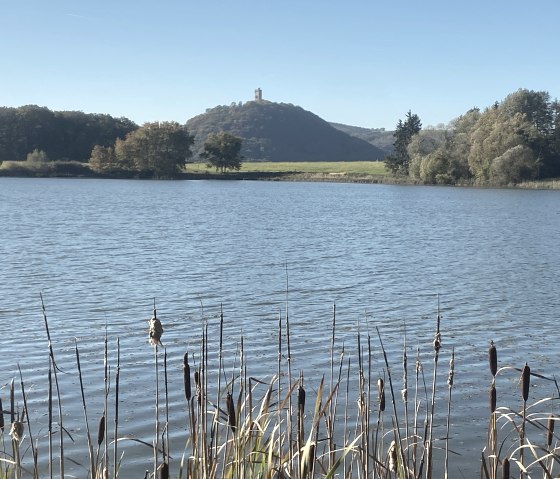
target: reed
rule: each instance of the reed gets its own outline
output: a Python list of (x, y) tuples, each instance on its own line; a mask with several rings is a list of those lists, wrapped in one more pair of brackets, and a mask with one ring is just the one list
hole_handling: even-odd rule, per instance
[[(438, 304), (433, 349), (433, 370), (425, 374), (432, 379), (426, 381), (418, 347), (416, 353), (414, 380), (409, 369), (409, 353), (406, 338), (400, 359), (392, 363), (380, 330), (376, 328), (378, 346), (358, 328), (353, 356), (344, 343), (337, 344), (335, 307), (329, 337), (328, 372), (317, 380), (304, 376), (303, 370), (293, 379), (290, 372), (293, 352), (290, 335), (295, 333), (287, 312), (278, 319), (278, 359), (273, 377), (255, 378), (247, 373), (247, 355), (243, 336), (236, 344), (235, 356), (226, 374), (227, 354), (224, 311), (220, 311), (218, 350), (209, 354), (209, 323), (204, 316), (200, 343), (177, 358), (169, 357), (161, 339), (163, 329), (154, 305), (148, 338), (153, 347), (155, 395), (154, 436), (150, 449), (153, 454), (153, 468), (145, 474), (147, 478), (238, 479), (307, 479), (329, 478), (428, 479), (434, 477), (452, 477), (452, 393), (455, 387), (455, 348), (444, 349), (441, 342), (441, 316)], [(557, 396), (530, 402), (531, 381), (555, 381), (530, 369), (527, 363), (523, 368), (499, 367), (496, 344), (491, 343), (488, 353), (491, 378), (488, 439), (482, 451), (481, 477), (488, 479), (503, 477), (559, 477), (559, 452), (554, 427), (558, 417), (553, 411)], [(116, 374), (112, 379), (107, 328), (103, 350), (104, 374), (103, 384), (96, 385), (84, 379), (77, 340), (75, 344), (75, 354), (86, 434), (83, 447), (88, 451), (87, 478), (127, 477), (126, 462), (119, 458), (117, 444), (127, 436), (119, 422), (119, 380), (121, 368), (120, 341), (116, 340)], [(10, 411), (1, 409), (0, 419), (10, 417), (10, 439), (12, 450), (1, 458), (0, 478), (42, 477), (41, 464), (59, 459), (61, 475), (65, 468), (64, 442), (60, 439), (58, 451), (53, 445), (45, 462), (40, 458), (36, 432), (27, 402), (27, 389), (21, 369), (19, 375), (19, 393), (12, 380), (10, 391)], [(45, 314), (43, 310), (49, 345), (49, 391), (46, 412), (49, 438), (58, 434), (53, 427), (53, 400), (57, 400), (59, 415), (63, 416), (61, 391), (56, 386), (57, 368)], [(498, 404), (498, 378), (513, 373), (521, 376), (521, 407)], [(173, 386), (168, 377), (168, 363), (182, 369), (184, 396), (183, 418), (174, 418), (170, 411), (169, 391)], [(90, 434), (87, 401), (92, 392), (85, 387), (103, 390), (104, 407), (98, 423), (97, 439)], [(180, 461), (172, 457), (170, 451), (169, 427), (174, 420), (185, 425), (184, 454)], [(450, 359), (446, 386), (437, 385), (437, 364), (440, 357)], [(402, 388), (396, 392), (395, 374), (402, 367)], [(113, 438), (109, 437), (109, 411), (114, 411)], [(380, 351), (380, 375), (375, 370), (375, 348)], [(440, 449), (446, 454), (440, 463), (433, 452)], [(436, 438), (435, 427), (445, 430), (444, 439)], [(159, 348), (163, 349), (163, 371), (159, 366)], [(160, 404), (160, 385), (163, 380), (164, 404)], [(4, 437), (5, 426), (0, 420), (0, 434)], [(112, 465), (108, 451), (113, 445)], [(341, 357), (335, 361), (337, 347)], [(15, 395), (22, 406), (19, 411)]]

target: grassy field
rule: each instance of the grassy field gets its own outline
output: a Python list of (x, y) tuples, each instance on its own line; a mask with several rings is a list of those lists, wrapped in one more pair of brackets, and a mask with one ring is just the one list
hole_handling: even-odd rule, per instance
[[(262, 172), (297, 173), (312, 174), (317, 173), (322, 174), (345, 175), (380, 175), (385, 176), (389, 173), (385, 170), (384, 162), (378, 161), (369, 162), (365, 161), (363, 162), (247, 162), (242, 164), (241, 172)], [(204, 163), (193, 163), (187, 165), (186, 171), (192, 173), (204, 171), (214, 171), (211, 169), (207, 169)]]

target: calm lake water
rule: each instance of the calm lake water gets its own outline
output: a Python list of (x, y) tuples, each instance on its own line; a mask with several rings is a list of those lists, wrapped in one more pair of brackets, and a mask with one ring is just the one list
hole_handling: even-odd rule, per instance
[[(500, 364), (521, 367), (527, 361), (535, 372), (553, 376), (559, 359), (560, 263), (560, 192), (320, 183), (188, 181), (181, 182), (57, 179), (0, 179), (0, 318), (5, 327), (0, 343), (0, 396), (7, 405), (9, 380), (19, 381), (18, 363), (22, 370), (43, 458), (47, 448), (46, 392), (48, 364), (48, 347), (41, 311), (40, 292), (44, 299), (54, 348), (60, 365), (66, 427), (83, 449), (85, 431), (74, 356), (75, 341), (79, 345), (93, 431), (103, 408), (103, 347), (105, 327), (109, 336), (110, 361), (114, 368), (117, 336), (121, 347), (121, 433), (152, 442), (154, 393), (153, 349), (147, 343), (146, 329), (155, 298), (168, 352), (171, 414), (179, 419), (171, 432), (172, 452), (178, 462), (186, 441), (181, 365), (185, 350), (197, 351), (203, 317), (209, 321), (211, 337), (216, 338), (220, 307), (225, 315), (226, 365), (236, 361), (239, 339), (243, 335), (250, 375), (268, 379), (276, 366), (277, 324), (286, 307), (286, 288), (291, 322), (293, 369), (305, 371), (310, 396), (321, 375), (328, 372), (332, 308), (337, 310), (337, 348), (344, 343), (354, 362), (358, 329), (373, 336), (375, 376), (383, 376), (384, 370), (374, 327), (379, 327), (400, 389), (401, 361), (405, 324), (410, 358), (419, 346), (425, 362), (430, 364), (438, 295), (442, 319), (441, 385), (438, 393), (445, 399), (448, 355), (455, 347), (456, 369), (450, 447), (460, 454), (451, 457), (451, 477), (475, 477), (486, 437), (489, 377), (486, 352), (491, 339), (497, 344)], [(151, 467), (151, 454), (136, 443), (123, 443), (125, 477), (138, 477)], [(516, 371), (499, 377), (498, 404), (520, 408)], [(551, 395), (554, 390), (549, 382), (535, 379), (531, 392), (534, 399)], [(445, 436), (445, 410), (439, 413), (437, 437)], [(82, 478), (85, 472), (76, 465), (75, 475)], [(77, 462), (83, 459), (68, 446)]]

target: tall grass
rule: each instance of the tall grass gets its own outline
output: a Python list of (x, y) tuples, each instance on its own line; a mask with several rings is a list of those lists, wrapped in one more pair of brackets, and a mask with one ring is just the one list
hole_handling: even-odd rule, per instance
[[(301, 369), (296, 375), (292, 370), (292, 342), (288, 308), (279, 315), (277, 363), (271, 365), (271, 376), (258, 378), (248, 375), (244, 338), (225, 338), (225, 313), (220, 311), (218, 340), (210, 342), (208, 320), (203, 323), (200, 342), (178, 358), (170, 359), (183, 369), (184, 415), (178, 418), (169, 416), (168, 354), (162, 339), (163, 329), (154, 306), (145, 343), (151, 343), (154, 365), (154, 395), (145, 399), (154, 403), (152, 442), (135, 439), (139, 447), (150, 450), (153, 464), (146, 478), (288, 478), (292, 479), (331, 478), (427, 479), (452, 476), (449, 470), (453, 460), (452, 421), (452, 392), (455, 387), (455, 350), (446, 346), (439, 306), (435, 312), (432, 351), (431, 380), (426, 379), (420, 353), (417, 348), (413, 380), (409, 366), (409, 353), (405, 335), (401, 360), (392, 361), (378, 328), (374, 337), (358, 325), (354, 345), (339, 343), (335, 306), (327, 342), (328, 370), (317, 380), (309, 380)], [(486, 445), (481, 445), (481, 477), (487, 479), (502, 477), (558, 477), (560, 471), (557, 440), (553, 426), (558, 419), (554, 411), (559, 395), (530, 402), (531, 380), (555, 381), (531, 370), (528, 365), (519, 369), (498, 365), (496, 345), (492, 343), (488, 352), (491, 378), (488, 436)], [(56, 394), (50, 391), (45, 414), (49, 419), (49, 438), (59, 435), (59, 447), (50, 446), (47, 459), (39, 456), (35, 431), (26, 400), (25, 373), (20, 371), (18, 388), (13, 380), (10, 385), (10, 408), (1, 410), (0, 432), (3, 448), (0, 460), (0, 478), (53, 477), (52, 461), (58, 461), (60, 477), (65, 477), (65, 453), (62, 391), (56, 388), (59, 368), (55, 360), (44, 304), (43, 317), (48, 346), (49, 378), (53, 377)], [(127, 436), (119, 422), (119, 397), (121, 364), (119, 339), (116, 340), (116, 370), (113, 375), (108, 359), (111, 353), (109, 337), (105, 331), (103, 377), (103, 411), (98, 420), (97, 440), (92, 438), (84, 374), (81, 367), (79, 345), (75, 342), (76, 374), (79, 379), (86, 437), (82, 446), (88, 453), (87, 478), (130, 477), (116, 445)], [(521, 391), (518, 406), (498, 406), (498, 379), (511, 373), (519, 375)], [(183, 457), (174, 458), (170, 456), (169, 427), (172, 421), (186, 422)], [(234, 358), (228, 364), (224, 353), (228, 339), (238, 345)], [(439, 378), (438, 362), (445, 356), (448, 360), (447, 380)], [(374, 365), (375, 355), (381, 356), (382, 375)], [(435, 427), (445, 430), (444, 438), (436, 437)], [(218, 344), (217, 354), (209, 354), (210, 344)], [(57, 432), (53, 426), (55, 406), (58, 411)], [(109, 410), (114, 416), (114, 429), (109, 428)], [(150, 363), (150, 346), (146, 345), (146, 366)], [(11, 423), (9, 435), (3, 421), (8, 416)], [(402, 372), (402, 390), (396, 376), (401, 368)], [(21, 397), (22, 410), (16, 406), (16, 397)], [(70, 375), (71, 365), (65, 365), (65, 372)]]

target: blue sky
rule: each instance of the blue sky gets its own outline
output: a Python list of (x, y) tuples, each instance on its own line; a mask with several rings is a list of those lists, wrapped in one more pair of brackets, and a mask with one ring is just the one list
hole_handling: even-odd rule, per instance
[(266, 100), (296, 104), (330, 121), (365, 127), (391, 129), (409, 109), (420, 116), (424, 126), (446, 123), (474, 106), (485, 107), (520, 88), (548, 91), (553, 98), (560, 97), (559, 25), (560, 3), (556, 0), (533, 1), (472, 0), (468, 2), (399, 0), (322, 1), (174, 0), (6, 0), (0, 7), (0, 106), (41, 105), (56, 110), (79, 110), (127, 117), (135, 121), (175, 120), (181, 123), (213, 106), (251, 100), (255, 88), (260, 87)]

